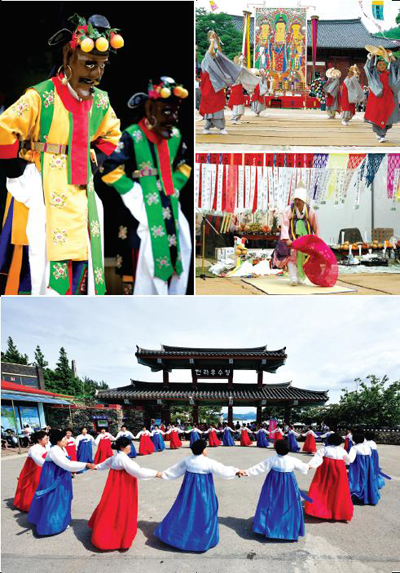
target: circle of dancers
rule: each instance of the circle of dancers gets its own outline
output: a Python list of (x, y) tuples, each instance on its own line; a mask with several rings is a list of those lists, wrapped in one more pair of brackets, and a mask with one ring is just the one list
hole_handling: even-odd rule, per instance
[[(252, 431), (247, 424), (233, 428), (226, 422), (220, 429), (212, 425), (202, 430), (195, 424), (187, 431), (173, 424), (168, 426), (152, 423), (149, 430), (144, 427), (134, 436), (124, 425), (115, 437), (103, 427), (95, 438), (82, 426), (80, 435), (74, 439), (71, 428), (35, 432), (31, 437), (32, 445), (19, 477), (13, 504), (15, 508), (28, 513), (28, 521), (35, 526), (37, 535), (48, 536), (62, 533), (70, 525), (73, 492), (72, 477), (88, 470), (108, 470), (108, 477), (99, 503), (88, 521), (92, 545), (101, 550), (129, 549), (137, 533), (138, 495), (138, 480), (162, 479), (171, 480), (183, 477), (181, 488), (170, 510), (154, 531), (154, 535), (167, 545), (186, 551), (205, 552), (219, 543), (218, 505), (213, 476), (228, 479), (265, 475), (252, 525), (252, 531), (267, 538), (294, 541), (305, 534), (304, 513), (320, 519), (349, 522), (353, 518), (354, 505), (377, 505), (386, 479), (392, 479), (380, 469), (378, 452), (373, 432), (347, 432), (345, 436), (329, 430), (318, 434), (311, 427), (302, 435), (305, 439), (302, 451), (314, 456), (306, 463), (288, 454), (301, 451), (296, 438), (300, 436), (290, 424), (286, 432), (278, 425), (271, 431), (262, 424)], [(244, 447), (274, 448), (275, 454), (247, 469), (224, 465), (209, 457), (208, 447), (235, 446), (234, 437)], [(138, 454), (143, 456), (166, 450), (165, 440), (173, 450), (182, 447), (181, 434), (188, 436), (192, 454), (163, 471), (145, 468), (133, 460), (138, 456), (133, 440), (139, 440)], [(300, 490), (294, 472), (306, 473), (316, 470), (307, 494)], [(316, 439), (324, 439), (324, 445), (317, 450)], [(98, 449), (93, 459), (93, 445)]]

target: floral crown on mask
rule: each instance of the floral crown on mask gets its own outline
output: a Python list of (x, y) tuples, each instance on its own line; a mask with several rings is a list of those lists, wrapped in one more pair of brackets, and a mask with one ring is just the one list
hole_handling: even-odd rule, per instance
[(144, 104), (147, 100), (160, 101), (165, 101), (173, 96), (179, 100), (187, 98), (189, 94), (188, 90), (181, 85), (177, 84), (173, 78), (166, 76), (162, 76), (159, 80), (159, 84), (155, 83), (151, 80), (149, 80), (147, 93), (140, 92), (133, 95), (128, 102), (128, 106), (132, 109)]

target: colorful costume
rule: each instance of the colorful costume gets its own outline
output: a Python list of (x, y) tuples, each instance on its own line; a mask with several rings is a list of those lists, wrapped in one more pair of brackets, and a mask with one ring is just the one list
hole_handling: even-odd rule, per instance
[(288, 445), (290, 452), (295, 453), (297, 453), (300, 449), (300, 448), (297, 442), (296, 437), (299, 437), (300, 434), (297, 433), (293, 430), (289, 430), (288, 435)]
[(236, 83), (231, 87), (230, 98), (228, 103), (228, 107), (232, 110), (232, 117), (231, 119), (232, 123), (239, 123), (241, 116), (245, 114), (245, 98), (243, 92), (243, 87), (241, 83)]
[(95, 443), (93, 436), (87, 433), (88, 434), (81, 434), (76, 438), (77, 450), (77, 457), (78, 461), (89, 463), (93, 463), (93, 453), (92, 448)]
[(329, 118), (331, 119), (335, 118), (336, 112), (339, 112), (341, 107), (340, 98), (340, 82), (339, 77), (329, 77), (323, 87), (326, 97), (326, 110)]
[(352, 447), (349, 453), (350, 461), (349, 474), (348, 472), (350, 490), (352, 497), (356, 498), (361, 503), (365, 505), (377, 505), (379, 501), (380, 497), (378, 489), (378, 483), (372, 456), (371, 449), (365, 442)]
[(85, 469), (87, 463), (81, 462), (72, 462), (68, 459), (66, 451), (55, 444), (48, 453), (40, 475), (39, 483), (31, 504), (28, 516), (28, 521), (36, 526), (36, 533), (39, 535), (53, 535), (58, 534), (65, 530), (71, 521), (71, 505), (73, 496), (72, 485), (71, 472), (75, 472)]
[(378, 489), (382, 489), (385, 485), (385, 478), (390, 480), (391, 478), (387, 475), (383, 473), (380, 467), (379, 462), (379, 456), (376, 444), (374, 440), (366, 440), (365, 442), (371, 449), (372, 461), (375, 473), (377, 480)]
[(162, 434), (165, 434), (159, 429), (154, 429), (152, 432), (152, 439), (154, 446), (154, 448), (156, 452), (163, 451), (165, 450), (165, 445)]
[(120, 437), (127, 437), (130, 441), (131, 452), (127, 455), (131, 458), (136, 458), (137, 454), (135, 447), (133, 443), (134, 436), (133, 435), (130, 431), (119, 431), (116, 437), (117, 440)]
[(44, 447), (39, 444), (35, 444), (28, 449), (28, 456), (18, 478), (18, 484), (13, 502), (13, 506), (21, 511), (28, 512), (31, 504), (32, 499), (37, 488), (39, 481), (42, 467), (50, 447)]
[(202, 433), (208, 433), (209, 445), (211, 447), (216, 447), (221, 445), (221, 441), (218, 438), (216, 433), (215, 428), (210, 428), (210, 429)]
[(151, 438), (151, 433), (147, 430), (143, 430), (145, 431), (141, 431), (135, 436), (134, 440), (140, 438), (139, 447), (139, 455), (149, 455), (155, 452), (155, 448), (154, 444)]
[(323, 519), (350, 521), (353, 515), (353, 507), (345, 464), (350, 462), (350, 457), (341, 446), (328, 445), (320, 449), (309, 463), (310, 466), (317, 469), (309, 490), (309, 496), (313, 501), (312, 503), (306, 502), (305, 507), (305, 512), (309, 515)]
[(360, 85), (359, 77), (356, 74), (351, 77), (346, 77), (343, 83), (342, 88), (342, 123), (347, 125), (348, 123), (356, 113), (356, 106), (360, 104), (364, 101), (365, 97), (364, 93)]
[(369, 93), (365, 111), (364, 120), (372, 124), (372, 129), (378, 138), (384, 138), (387, 132), (394, 124), (400, 122), (400, 115), (398, 101), (398, 96), (400, 88), (400, 62), (396, 61), (390, 63), (390, 69), (382, 72), (377, 71), (375, 58), (367, 59), (364, 69), (367, 76), (369, 88)]
[(249, 436), (248, 432), (248, 428), (240, 428), (240, 445), (243, 446), (247, 447), (248, 446), (252, 446), (252, 442)]
[(304, 517), (301, 496), (308, 498), (301, 493), (293, 472), (297, 470), (306, 475), (308, 471), (308, 465), (290, 456), (275, 455), (245, 471), (251, 476), (256, 476), (264, 473), (268, 473), (261, 491), (253, 523), (253, 531), (269, 538), (292, 540), (297, 541), (299, 536), (304, 536)]
[(170, 449), (178, 449), (182, 447), (182, 443), (179, 437), (179, 433), (185, 433), (179, 429), (174, 427), (175, 428), (172, 428), (165, 433), (170, 436)]
[[(0, 159), (15, 160), (22, 157), (20, 173), (12, 173), (7, 181), (8, 192), (3, 230), (0, 243), (0, 272), (8, 276), (4, 294), (60, 295), (71, 294), (106, 294), (102, 246), (102, 204), (95, 193), (92, 173), (103, 158), (113, 152), (121, 135), (120, 123), (111, 107), (107, 93), (93, 86), (90, 99), (82, 100), (69, 84), (66, 76), (60, 74), (28, 89), (20, 99), (0, 116)], [(103, 17), (94, 16), (101, 19), (101, 26), (110, 25)], [(78, 50), (77, 43), (72, 39), (71, 48)], [(63, 40), (64, 29), (58, 35)]]
[(141, 120), (138, 124), (131, 125), (124, 131), (118, 149), (103, 165), (103, 181), (116, 189), (130, 213), (125, 216), (125, 226), (120, 227), (120, 240), (117, 265), (119, 274), (134, 277), (134, 287), (133, 294), (185, 294), (191, 265), (191, 234), (188, 222), (181, 210), (179, 202), (179, 194), (190, 178), (191, 169), (185, 162), (186, 147), (179, 130), (175, 127), (171, 140), (162, 139), (146, 127), (145, 121)]
[(255, 432), (257, 436), (257, 447), (264, 448), (268, 448), (269, 446), (269, 442), (267, 436), (269, 432), (263, 428), (261, 428)]
[(108, 459), (96, 467), (100, 470), (110, 469), (101, 499), (87, 524), (92, 530), (91, 542), (97, 548), (104, 551), (108, 550), (127, 549), (131, 546), (137, 530), (138, 494), (137, 479), (150, 479), (156, 477), (156, 470), (142, 468), (120, 450), (115, 457)]
[(70, 438), (69, 438), (66, 444), (65, 448), (69, 457), (71, 461), (77, 461), (77, 445), (76, 440), (72, 437)]
[(311, 430), (310, 430), (305, 434), (306, 438), (306, 439), (303, 446), (302, 451), (308, 453), (315, 453), (317, 450), (315, 439), (315, 438), (319, 437)]
[(236, 431), (229, 427), (225, 427), (223, 433), (223, 443), (222, 441), (223, 446), (235, 446), (235, 444), (234, 440), (232, 436), (232, 432), (234, 435)]
[(218, 512), (218, 500), (215, 493), (213, 475), (227, 479), (233, 479), (239, 469), (224, 465), (201, 454), (187, 457), (180, 462), (164, 471), (163, 475), (164, 479), (175, 479), (181, 476), (185, 475), (178, 495), (171, 509), (164, 519), (156, 528), (154, 535), (167, 544), (186, 551), (203, 552), (217, 545), (219, 541)]
[(343, 446), (347, 453), (349, 453), (350, 449), (353, 447), (352, 434), (351, 432), (346, 433), (348, 434), (344, 437), (344, 446)]
[(113, 456), (113, 452), (111, 448), (111, 440), (116, 440), (110, 433), (106, 432), (105, 433), (101, 433), (96, 437), (95, 443), (98, 447), (96, 453), (94, 463), (98, 464), (104, 461), (108, 458)]
[(193, 428), (187, 432), (191, 433), (190, 434), (190, 446), (192, 446), (194, 442), (201, 438), (200, 437), (199, 434), (200, 434), (204, 433), (201, 431), (196, 427), (197, 428)]

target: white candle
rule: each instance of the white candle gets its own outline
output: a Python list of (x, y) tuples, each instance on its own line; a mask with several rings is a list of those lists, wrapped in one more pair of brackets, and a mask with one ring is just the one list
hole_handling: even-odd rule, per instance
[(344, 241), (344, 233), (342, 230), (341, 237), (341, 242), (343, 245)]
[(358, 244), (360, 245), (358, 245), (359, 253), (360, 258), (362, 254), (361, 250), (362, 252), (362, 245)]
[(349, 247), (349, 255), (353, 254), (352, 253), (352, 245), (350, 242)]
[(367, 241), (367, 232), (365, 229), (364, 240), (366, 243)]

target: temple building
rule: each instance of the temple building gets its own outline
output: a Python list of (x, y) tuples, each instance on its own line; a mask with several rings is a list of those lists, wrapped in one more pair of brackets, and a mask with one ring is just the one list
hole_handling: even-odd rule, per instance
[[(184, 404), (191, 412), (192, 422), (200, 423), (198, 412), (199, 406), (215, 406), (228, 408), (228, 422), (233, 423), (233, 407), (257, 407), (257, 422), (261, 421), (262, 408), (271, 405), (285, 407), (285, 420), (290, 420), (290, 411), (292, 406), (323, 405), (328, 399), (327, 391), (308, 390), (292, 386), (291, 382), (279, 383), (264, 383), (263, 378), (264, 372), (274, 374), (285, 362), (287, 357), (286, 348), (278, 350), (267, 350), (267, 346), (236, 349), (178, 347), (162, 345), (160, 350), (150, 350), (137, 347), (135, 355), (139, 363), (150, 368), (152, 372), (162, 372), (162, 382), (150, 382), (133, 380), (126, 386), (98, 391), (97, 397), (100, 401), (110, 404), (121, 404), (123, 408), (142, 409), (144, 422), (147, 426), (152, 418), (158, 418), (167, 423), (170, 421), (170, 407)], [(234, 383), (234, 371), (254, 371), (254, 381), (250, 383)], [(184, 382), (170, 382), (170, 375), (174, 370), (191, 370), (191, 380)]]

